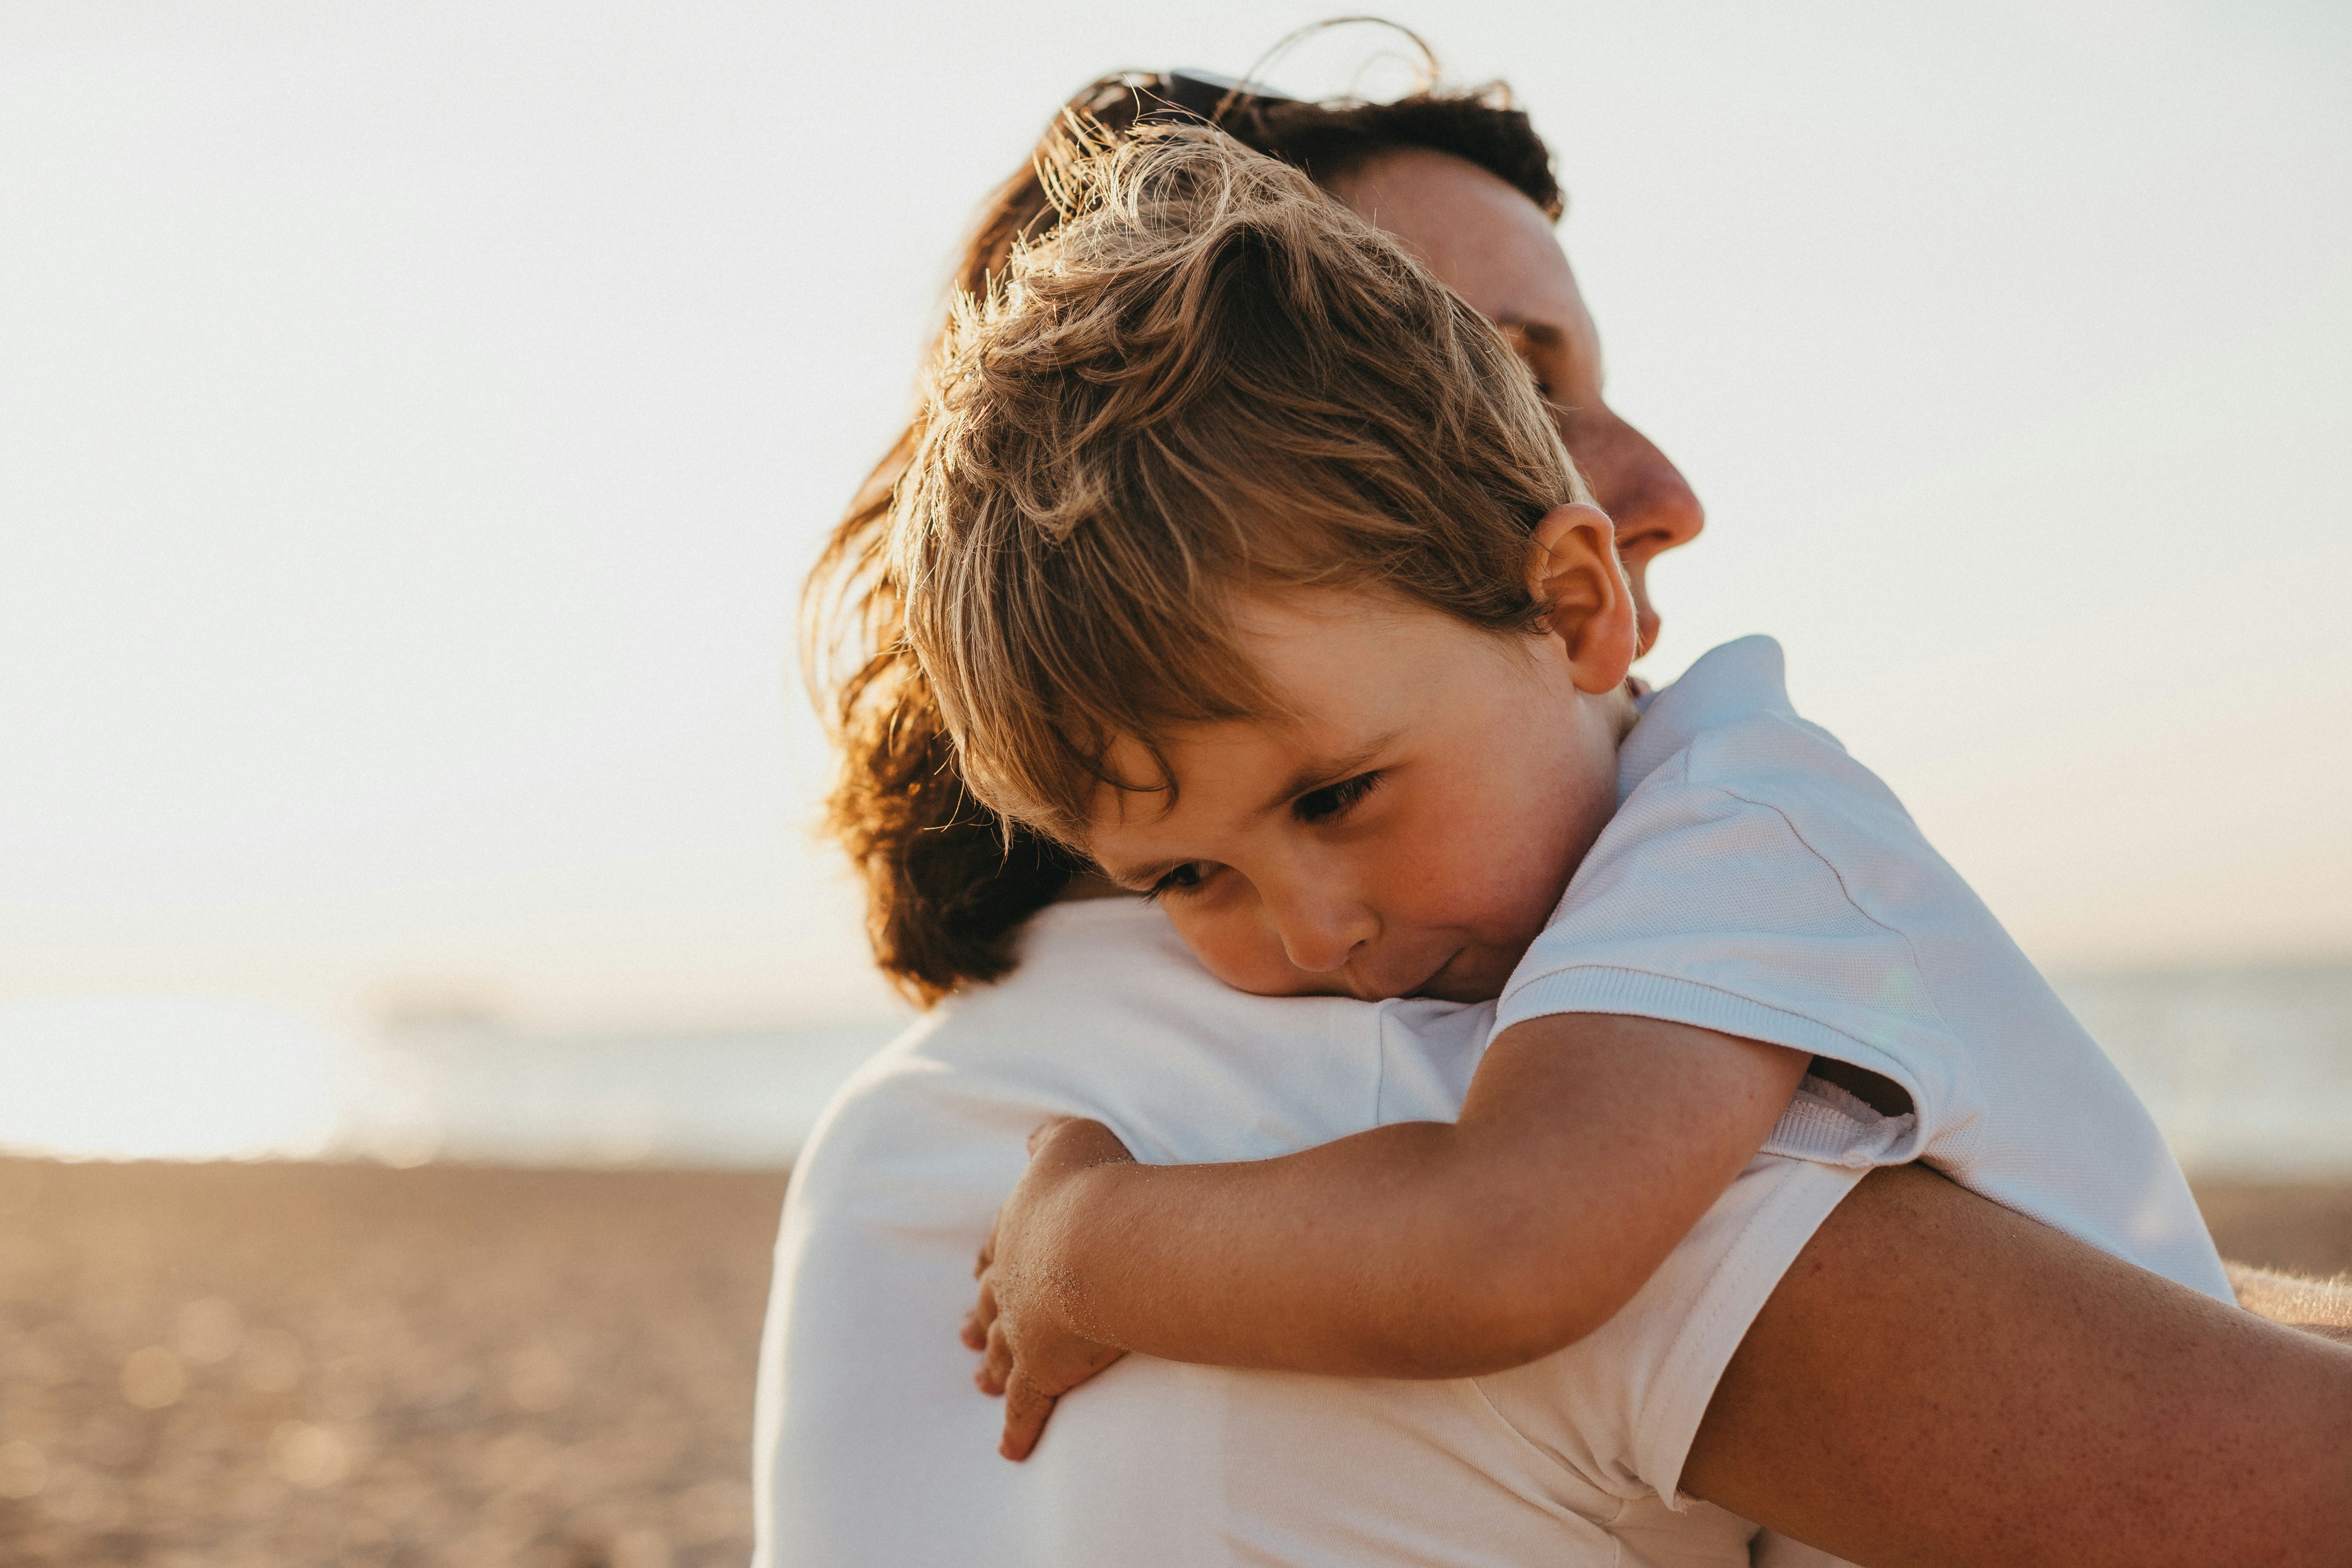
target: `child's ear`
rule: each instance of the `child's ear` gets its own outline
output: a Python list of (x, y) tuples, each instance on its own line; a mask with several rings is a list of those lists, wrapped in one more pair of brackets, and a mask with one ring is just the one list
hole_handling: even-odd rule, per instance
[(1565, 645), (1578, 689), (1599, 695), (1614, 690), (1624, 683), (1638, 646), (1637, 609), (1615, 550), (1613, 525), (1606, 514), (1591, 505), (1574, 503), (1554, 509), (1538, 522), (1530, 539), (1528, 576), (1531, 592), (1549, 605), (1549, 628)]

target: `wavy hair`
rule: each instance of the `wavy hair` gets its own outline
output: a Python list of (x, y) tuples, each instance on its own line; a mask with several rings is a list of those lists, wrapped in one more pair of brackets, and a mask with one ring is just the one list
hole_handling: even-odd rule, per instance
[(986, 297), (960, 299), (932, 374), (924, 430), (892, 505), (887, 570), (901, 588), (905, 633), (952, 739), (963, 784), (984, 806), (1075, 850), (1101, 786), (1173, 793), (1174, 779), (1116, 777), (1105, 756), (1120, 738), (1155, 751), (1171, 726), (1276, 716), (1282, 710), (1233, 634), (1234, 595), (1297, 586), (1387, 592), (1496, 634), (1538, 630), (1546, 608), (1526, 580), (1527, 541), (1536, 521), (1558, 505), (1589, 499), (1528, 369), (1496, 329), (1384, 233), (1292, 168), (1205, 126), (1156, 126), (1050, 170), (1061, 221), (1050, 238), (1020, 247)]
[[(1084, 865), (1045, 836), (1004, 820), (977, 801), (961, 777), (937, 700), (904, 637), (904, 594), (886, 558), (888, 510), (922, 433), (919, 418), (901, 432), (856, 494), (812, 573), (802, 598), (803, 667), (837, 750), (838, 770), (826, 804), (825, 826), (856, 867), (866, 889), (867, 934), (877, 963), (908, 998), (924, 1006), (962, 985), (998, 979), (1013, 963), (1011, 939), (1030, 915), (1056, 899)], [(1426, 89), (1390, 102), (1303, 102), (1240, 92), (1202, 92), (1201, 83), (1178, 77), (1122, 73), (1099, 79), (1072, 98), (1042, 138), (1032, 162), (991, 195), (961, 247), (950, 286), (957, 296), (982, 296), (1007, 269), (1015, 246), (1045, 237), (1061, 219), (1048, 187), (1071, 160), (1115, 144), (1154, 122), (1214, 123), (1240, 142), (1328, 183), (1381, 153), (1414, 148), (1455, 155), (1505, 180), (1555, 219), (1564, 205), (1549, 149), (1501, 84), (1462, 91)]]

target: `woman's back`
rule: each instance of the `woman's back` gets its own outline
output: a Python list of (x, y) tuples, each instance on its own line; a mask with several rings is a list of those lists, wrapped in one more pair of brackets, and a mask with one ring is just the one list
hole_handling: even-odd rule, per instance
[(1622, 1321), (1561, 1355), (1480, 1383), (1351, 1381), (1236, 1372), (1129, 1358), (1065, 1401), (1048, 1441), (1024, 1467), (996, 1458), (997, 1404), (976, 1394), (953, 1327), (970, 1300), (971, 1263), (1001, 1195), (1019, 1174), (1027, 1131), (1044, 1115), (1078, 1110), (1105, 1119), (1149, 1162), (1232, 1160), (1285, 1152), (1388, 1121), (1450, 1118), (1483, 1046), (1490, 1007), (1254, 998), (1224, 989), (1200, 969), (1150, 906), (1109, 900), (1055, 906), (1035, 919), (1013, 976), (949, 1001), (889, 1048), (838, 1096), (796, 1171), (782, 1239), (760, 1390), (761, 1563), (1748, 1563), (1753, 1525), (1701, 1503), (1670, 1510), (1651, 1479), (1668, 1491), (1715, 1377), (1787, 1260), (1855, 1178), (1769, 1160), (1743, 1178)]

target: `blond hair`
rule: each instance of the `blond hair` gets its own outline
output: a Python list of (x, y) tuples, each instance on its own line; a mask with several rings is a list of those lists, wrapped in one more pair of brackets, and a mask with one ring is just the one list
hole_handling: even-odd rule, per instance
[(1111, 778), (1104, 757), (1121, 736), (1153, 750), (1171, 726), (1273, 715), (1274, 699), (1231, 631), (1230, 595), (1296, 585), (1386, 591), (1491, 632), (1536, 630), (1544, 610), (1527, 580), (1528, 531), (1549, 510), (1586, 494), (1529, 374), (1496, 331), (1392, 241), (1300, 174), (1213, 130), (1153, 128), (1110, 148), (1078, 152), (1054, 173), (1062, 224), (1049, 238), (1017, 251), (1006, 277), (958, 304), (931, 379), (919, 446), (892, 501), (890, 569), (903, 595), (906, 636), (935, 695), (969, 789), (995, 812), (1076, 846), (1100, 786), (1171, 789), (1174, 781)]
[[(899, 588), (887, 568), (888, 505), (922, 431), (919, 421), (901, 430), (838, 521), (805, 586), (802, 606), (804, 678), (837, 749), (837, 770), (826, 800), (825, 829), (846, 852), (865, 891), (867, 932), (877, 964), (908, 998), (924, 1006), (965, 984), (996, 980), (1013, 965), (1014, 936), (1031, 914), (1056, 899), (1082, 863), (1030, 828), (1003, 820), (968, 793), (935, 700), (904, 637)], [(1390, 101), (1304, 101), (1233, 91), (1202, 103), (1178, 77), (1118, 73), (1096, 79), (1074, 96), (1018, 172), (991, 193), (955, 258), (952, 287), (980, 293), (1006, 270), (1015, 244), (1047, 234), (1059, 220), (1039, 171), (1058, 166), (1075, 129), (1097, 139), (1129, 137), (1142, 125), (1184, 120), (1213, 123), (1247, 146), (1301, 169), (1323, 185), (1389, 153), (1414, 149), (1449, 154), (1499, 178), (1554, 220), (1564, 207), (1549, 149), (1501, 82), (1467, 89), (1434, 88)]]

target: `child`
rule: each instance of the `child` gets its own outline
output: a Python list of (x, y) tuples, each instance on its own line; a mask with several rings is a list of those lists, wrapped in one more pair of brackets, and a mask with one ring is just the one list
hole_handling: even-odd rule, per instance
[(892, 529), (908, 631), (977, 794), (1154, 899), (1210, 971), (1247, 991), (1500, 1001), (1492, 1040), (1455, 1122), (1393, 1125), (1282, 1159), (1218, 1166), (1141, 1167), (1097, 1124), (1053, 1123), (996, 1226), (967, 1341), (986, 1351), (982, 1386), (1007, 1394), (1006, 1453), (1025, 1455), (1059, 1394), (1129, 1349), (1176, 1360), (1371, 1376), (1469, 1376), (1537, 1359), (1591, 1331), (1625, 1303), (1759, 1149), (1857, 1167), (1924, 1159), (1983, 1194), (2226, 1301), (2229, 1287), (2179, 1170), (2126, 1086), (1882, 784), (1787, 704), (1776, 646), (1755, 637), (1717, 649), (1654, 699), (1629, 694), (1634, 615), (1604, 517), (1590, 506), (1533, 385), (1497, 333), (1379, 234), (1280, 165), (1200, 131), (1151, 135), (1064, 174), (1069, 221), (954, 324)]

